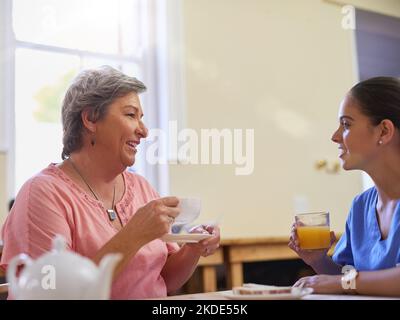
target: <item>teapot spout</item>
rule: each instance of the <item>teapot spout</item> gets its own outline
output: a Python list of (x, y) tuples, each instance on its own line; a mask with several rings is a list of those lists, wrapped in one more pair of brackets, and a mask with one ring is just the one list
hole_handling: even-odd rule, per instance
[(99, 267), (99, 272), (97, 281), (98, 285), (97, 290), (97, 295), (99, 299), (104, 300), (109, 299), (110, 296), (111, 286), (113, 278), (114, 270), (117, 264), (122, 258), (122, 254), (118, 253), (113, 254), (109, 254), (104, 257), (101, 261)]

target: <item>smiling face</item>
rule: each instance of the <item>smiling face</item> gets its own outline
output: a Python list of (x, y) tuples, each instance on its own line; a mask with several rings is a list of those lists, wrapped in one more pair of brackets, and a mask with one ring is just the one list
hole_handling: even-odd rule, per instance
[[(104, 155), (107, 160), (116, 161), (125, 168), (134, 164), (137, 151), (137, 147), (140, 143), (140, 139), (147, 137), (148, 131), (142, 121), (143, 113), (138, 95), (135, 93), (130, 93), (122, 97), (116, 99), (108, 108), (106, 116), (102, 119), (96, 122), (96, 147)], [(111, 160), (108, 155), (113, 155)]]
[(332, 136), (332, 141), (338, 144), (339, 150), (339, 157), (341, 160), (343, 169), (348, 170), (357, 169), (366, 170), (378, 154), (379, 147), (380, 131), (378, 126), (374, 126), (369, 118), (361, 112), (360, 108), (354, 98), (349, 95), (347, 95), (342, 102), (339, 111), (339, 127)]

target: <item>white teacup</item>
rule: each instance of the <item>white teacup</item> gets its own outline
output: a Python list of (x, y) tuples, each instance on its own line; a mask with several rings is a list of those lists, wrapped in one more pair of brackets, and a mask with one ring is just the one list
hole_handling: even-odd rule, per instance
[(179, 198), (179, 202), (178, 207), (180, 208), (180, 212), (178, 216), (175, 218), (175, 223), (173, 224), (188, 224), (196, 220), (200, 214), (201, 210), (201, 199), (197, 198)]

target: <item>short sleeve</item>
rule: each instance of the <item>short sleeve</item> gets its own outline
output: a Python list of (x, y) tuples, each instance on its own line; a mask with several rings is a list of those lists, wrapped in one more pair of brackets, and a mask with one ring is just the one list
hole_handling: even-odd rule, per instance
[(334, 262), (342, 266), (347, 265), (354, 265), (354, 260), (352, 252), (351, 237), (350, 230), (351, 220), (353, 215), (352, 213), (354, 205), (354, 201), (353, 204), (349, 214), (349, 216), (346, 222), (345, 233), (342, 235), (335, 248), (334, 253), (332, 258)]
[(51, 249), (53, 238), (57, 235), (62, 235), (66, 240), (67, 248), (72, 249), (72, 236), (70, 222), (67, 218), (67, 211), (65, 206), (65, 202), (59, 194), (56, 186), (44, 178), (33, 178), (26, 183), (22, 188), (17, 197), (12, 210), (7, 218), (2, 230), (2, 237), (4, 244), (4, 248), (0, 264), (4, 270), (11, 259), (20, 253), (24, 253), (35, 259)]

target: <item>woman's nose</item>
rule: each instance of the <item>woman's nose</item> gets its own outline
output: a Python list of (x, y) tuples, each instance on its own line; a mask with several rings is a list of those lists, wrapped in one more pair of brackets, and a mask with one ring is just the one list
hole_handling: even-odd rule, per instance
[(340, 137), (341, 137), (339, 133), (339, 129), (337, 129), (333, 134), (331, 137), (331, 140), (336, 143), (340, 143)]
[(142, 138), (146, 138), (148, 135), (148, 130), (147, 128), (141, 120), (137, 129), (138, 135), (139, 133)]

